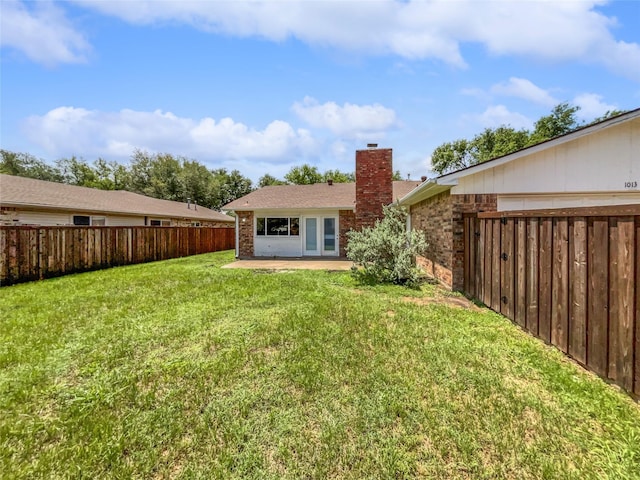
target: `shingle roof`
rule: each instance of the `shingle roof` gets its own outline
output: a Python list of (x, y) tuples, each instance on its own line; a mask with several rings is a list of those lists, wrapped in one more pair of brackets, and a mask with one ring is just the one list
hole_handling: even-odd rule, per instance
[[(355, 183), (335, 183), (331, 185), (324, 183), (309, 185), (289, 185), (269, 186), (259, 189), (224, 206), (223, 209), (240, 211), (247, 210), (272, 209), (353, 209), (355, 205)], [(404, 196), (421, 183), (418, 181), (393, 181), (393, 197), (394, 201)]]
[(234, 219), (222, 213), (200, 206), (195, 211), (193, 203), (189, 209), (186, 203), (157, 199), (122, 190), (112, 191), (81, 187), (15, 176), (0, 174), (0, 204), (9, 206), (18, 206), (39, 207), (47, 209), (57, 209), (98, 212), (117, 214), (158, 216), (176, 218), (184, 218), (201, 220), (234, 222)]

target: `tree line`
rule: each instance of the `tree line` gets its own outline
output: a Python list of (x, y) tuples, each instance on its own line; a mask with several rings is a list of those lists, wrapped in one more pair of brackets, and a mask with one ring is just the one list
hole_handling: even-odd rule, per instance
[(535, 122), (533, 130), (518, 129), (505, 125), (495, 128), (488, 128), (476, 135), (471, 139), (459, 139), (439, 145), (433, 152), (431, 159), (432, 169), (439, 174), (443, 174), (480, 163), (495, 158), (509, 154), (524, 148), (559, 136), (580, 128), (625, 112), (617, 110), (610, 111), (588, 123), (580, 123), (575, 115), (581, 108), (565, 102), (554, 107), (549, 115), (543, 116)]
[[(226, 204), (249, 193), (254, 189), (251, 179), (244, 176), (237, 170), (228, 171), (224, 168), (210, 169), (196, 160), (166, 153), (152, 154), (138, 149), (133, 153), (127, 165), (99, 158), (91, 163), (84, 159), (73, 156), (56, 160), (52, 165), (30, 154), (1, 150), (0, 173), (105, 190), (126, 190), (156, 198), (184, 202), (188, 200), (217, 211)], [(302, 184), (322, 183), (330, 179), (337, 183), (351, 182), (355, 181), (355, 173), (336, 170), (328, 170), (322, 173), (314, 166), (304, 164), (291, 168), (281, 180), (267, 173), (259, 179), (258, 188), (271, 185)], [(399, 179), (401, 173), (395, 172), (394, 179)]]

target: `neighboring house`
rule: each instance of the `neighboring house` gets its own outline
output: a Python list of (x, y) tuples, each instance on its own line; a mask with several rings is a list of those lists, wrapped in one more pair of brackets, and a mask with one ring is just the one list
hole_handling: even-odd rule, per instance
[(463, 216), (486, 211), (512, 211), (591, 207), (607, 207), (614, 212), (616, 206), (640, 203), (640, 108), (502, 157), (426, 181), (399, 201), (409, 207), (411, 227), (425, 232), (430, 245), (428, 253), (419, 262), (432, 275), (457, 291), (463, 287), (464, 265)]
[(228, 215), (191, 203), (186, 203), (157, 199), (126, 191), (113, 191), (82, 187), (15, 176), (0, 174), (0, 225), (40, 225), (45, 226), (68, 225), (117, 226), (200, 226), (233, 227), (234, 219)]
[(379, 149), (374, 147), (356, 152), (356, 183), (337, 183), (329, 182), (320, 184), (268, 186), (255, 191), (226, 205), (223, 209), (234, 211), (237, 219), (236, 234), (237, 256), (241, 258), (260, 257), (345, 256), (346, 234), (351, 229), (374, 224), (376, 220), (382, 217), (382, 207), (404, 196), (420, 183), (415, 181), (392, 181), (392, 149)]

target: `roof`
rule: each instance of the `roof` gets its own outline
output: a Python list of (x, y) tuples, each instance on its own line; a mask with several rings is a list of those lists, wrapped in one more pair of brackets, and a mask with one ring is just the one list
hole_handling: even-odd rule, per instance
[(436, 178), (425, 181), (420, 186), (401, 198), (399, 203), (411, 205), (449, 189), (457, 185), (459, 179), (485, 171), (542, 151), (556, 147), (583, 137), (635, 119), (640, 117), (640, 108), (639, 108), (578, 129), (560, 136), (522, 149), (515, 152), (451, 172)]
[[(321, 183), (309, 185), (289, 185), (267, 186), (257, 190), (222, 207), (226, 210), (244, 211), (274, 209), (354, 209), (356, 194), (355, 183), (350, 183), (334, 183), (330, 185), (326, 183)], [(398, 199), (404, 196), (421, 183), (417, 181), (393, 181), (393, 200)]]
[(195, 219), (200, 220), (234, 222), (233, 218), (222, 213), (200, 206), (188, 208), (187, 203), (178, 202), (153, 198), (131, 192), (120, 190), (104, 190), (70, 185), (22, 177), (0, 174), (0, 203), (4, 206), (40, 207), (44, 209), (67, 210), (94, 212), (140, 216), (152, 216)]

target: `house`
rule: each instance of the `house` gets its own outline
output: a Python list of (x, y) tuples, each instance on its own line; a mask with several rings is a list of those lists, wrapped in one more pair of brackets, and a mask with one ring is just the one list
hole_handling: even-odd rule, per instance
[(415, 181), (392, 181), (392, 149), (378, 149), (376, 144), (367, 149), (356, 151), (356, 183), (334, 183), (330, 181), (321, 184), (268, 186), (255, 191), (226, 205), (223, 209), (233, 211), (236, 216), (236, 254), (239, 258), (260, 257), (345, 256), (346, 234), (350, 229), (373, 225), (382, 215), (382, 207), (404, 196), (420, 183)]
[(61, 225), (124, 226), (200, 226), (233, 227), (234, 219), (227, 215), (189, 202), (185, 203), (158, 199), (126, 191), (113, 191), (82, 187), (15, 176), (0, 174), (0, 225), (33, 225), (52, 226)]
[(591, 207), (591, 212), (606, 206), (608, 212), (622, 211), (622, 205), (640, 205), (640, 108), (583, 128), (553, 139), (498, 158), (425, 181), (417, 188), (400, 199), (400, 203), (410, 209), (410, 226), (425, 232), (430, 245), (428, 253), (418, 260), (428, 273), (455, 290), (463, 289), (464, 278), (464, 217), (476, 215), (481, 212), (508, 212)]

